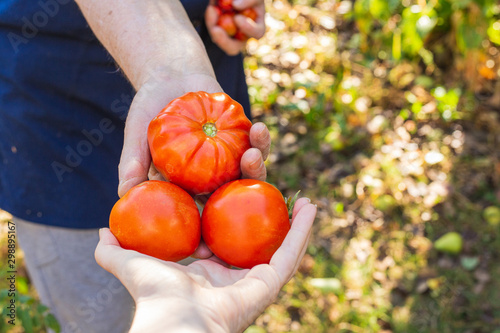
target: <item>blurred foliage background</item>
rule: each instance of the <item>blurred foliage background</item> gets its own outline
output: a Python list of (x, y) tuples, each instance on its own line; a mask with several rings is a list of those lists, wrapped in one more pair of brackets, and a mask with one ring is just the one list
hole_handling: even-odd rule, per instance
[(263, 39), (249, 42), (246, 63), (254, 116), (269, 125), (273, 140), (272, 154), (268, 162), (268, 179), (289, 196), (300, 189), (318, 205), (319, 211), (310, 245), (297, 275), (283, 290), (277, 303), (269, 308), (247, 332), (500, 332), (500, 118), (500, 4), (495, 0), (360, 0), (352, 1), (318, 0), (277, 0), (268, 2), (267, 33)]
[[(296, 276), (284, 287), (277, 302), (266, 310), (246, 332), (465, 332), (500, 332), (500, 91), (500, 4), (493, 0), (362, 0), (350, 1), (328, 0), (268, 0), (266, 21), (268, 31), (263, 39), (248, 41), (245, 64), (255, 120), (265, 122), (271, 131), (273, 143), (272, 153), (267, 163), (269, 180), (289, 196), (300, 189), (318, 205), (319, 210), (309, 248)], [(36, 302), (36, 295), (22, 266), (22, 253), (18, 252), (19, 261), (18, 290), (21, 295), (18, 306), (24, 327), (18, 330), (38, 332), (55, 325), (46, 308)], [(0, 277), (3, 282), (7, 269), (1, 266)], [(2, 258), (6, 255), (6, 245), (2, 243)], [(8, 220), (8, 215), (1, 213), (0, 220)], [(0, 304), (7, 298), (0, 291)], [(7, 328), (0, 322), (0, 332)]]

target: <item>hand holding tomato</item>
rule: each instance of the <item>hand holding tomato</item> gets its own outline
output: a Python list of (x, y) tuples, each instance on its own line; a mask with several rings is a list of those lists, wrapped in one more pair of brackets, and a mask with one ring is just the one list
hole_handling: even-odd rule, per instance
[(236, 55), (244, 48), (247, 37), (260, 38), (265, 34), (265, 23), (264, 19), (265, 13), (265, 5), (263, 0), (230, 0), (212, 0), (205, 13), (205, 19), (207, 27), (213, 41), (224, 51), (230, 55)]
[(168, 182), (160, 181), (146, 181), (134, 187), (123, 196), (114, 206), (111, 212), (109, 222), (110, 229), (123, 248), (132, 250), (167, 261), (179, 261), (192, 255), (199, 245), (201, 234), (200, 216), (199, 211), (192, 197), (178, 186)]
[(315, 206), (309, 203), (307, 199), (303, 198), (297, 201), (294, 207), (291, 228), (282, 244), (269, 263), (257, 266), (251, 269), (232, 270), (220, 264), (216, 258), (197, 261), (187, 266), (166, 262), (131, 251), (124, 251), (108, 229), (101, 229), (100, 240), (95, 252), (96, 260), (102, 267), (116, 276), (130, 292), (136, 303), (136, 312), (130, 332), (166, 332), (181, 328), (202, 331), (223, 331), (236, 332), (243, 331), (277, 296), (281, 288), (294, 275), (305, 252), (316, 212)]
[[(198, 75), (192, 74), (174, 79), (158, 74), (143, 85), (136, 95), (131, 106), (126, 123), (124, 143), (119, 168), (119, 176), (120, 184), (117, 192), (121, 198), (132, 187), (148, 179), (148, 174), (151, 164), (151, 157), (147, 140), (147, 130), (150, 122), (170, 101), (191, 91), (205, 91), (209, 93), (221, 92), (222, 90), (214, 77), (206, 75)], [(266, 172), (264, 161), (268, 156), (271, 143), (269, 131), (263, 123), (256, 123), (251, 127), (249, 135), (251, 148), (243, 154), (240, 165), (243, 178), (252, 178), (265, 180)]]
[(250, 179), (242, 179), (230, 182), (222, 186), (213, 193), (205, 205), (202, 216), (202, 237), (209, 249), (219, 258), (228, 264), (242, 268), (250, 268), (260, 264), (268, 264), (273, 255), (283, 242), (290, 228), (289, 215), (287, 204), (280, 191), (269, 183)]
[(201, 91), (188, 93), (172, 101), (152, 120), (148, 128), (148, 142), (154, 165), (165, 179), (181, 187), (192, 195), (209, 194), (228, 181), (239, 179), (241, 175), (240, 162), (243, 155), (250, 147), (249, 131), (251, 127), (251, 123), (246, 116), (241, 105), (223, 93), (210, 94)]

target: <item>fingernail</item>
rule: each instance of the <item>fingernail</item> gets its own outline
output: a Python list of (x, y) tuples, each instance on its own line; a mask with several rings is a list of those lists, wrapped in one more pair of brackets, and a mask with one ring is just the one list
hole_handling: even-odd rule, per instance
[(311, 199), (310, 199), (306, 197), (303, 199), (305, 199), (309, 202), (307, 203), (311, 203)]
[(104, 228), (100, 228), (99, 231), (99, 237), (100, 241), (101, 239), (102, 235), (101, 237), (102, 233), (102, 232)]

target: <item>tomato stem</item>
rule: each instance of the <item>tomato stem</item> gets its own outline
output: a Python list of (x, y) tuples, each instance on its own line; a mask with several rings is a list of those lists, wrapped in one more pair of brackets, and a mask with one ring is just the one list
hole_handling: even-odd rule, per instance
[(217, 128), (215, 124), (210, 122), (209, 123), (205, 123), (203, 126), (203, 130), (206, 135), (210, 137), (214, 137), (217, 133)]
[(293, 208), (300, 192), (300, 190), (292, 197), (286, 197), (285, 199), (285, 203), (286, 203), (289, 215), (289, 218), (292, 218), (293, 212)]

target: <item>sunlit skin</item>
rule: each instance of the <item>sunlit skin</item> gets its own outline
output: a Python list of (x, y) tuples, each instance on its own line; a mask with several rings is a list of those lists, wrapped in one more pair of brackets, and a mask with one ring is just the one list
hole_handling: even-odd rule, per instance
[[(217, 80), (203, 43), (179, 1), (144, 1), (126, 2), (115, 0), (104, 1), (92, 0), (76, 0), (79, 7), (96, 36), (118, 64), (137, 92), (130, 107), (125, 126), (124, 143), (119, 168), (119, 177), (118, 196), (123, 196), (129, 189), (155, 175), (150, 173), (152, 162), (147, 140), (147, 129), (150, 122), (171, 100), (193, 91), (205, 91), (209, 93), (223, 92)], [(255, 123), (249, 133), (251, 146), (241, 157), (241, 177), (262, 179), (266, 178), (265, 160), (269, 154), (270, 142), (269, 132), (263, 123)], [(240, 9), (251, 7), (259, 8), (258, 24), (239, 27), (248, 35), (257, 38), (263, 35), (265, 30), (263, 19), (265, 11), (263, 1), (243, 0)], [(220, 32), (210, 33), (215, 43), (228, 54), (240, 53), (245, 44), (229, 37), (219, 26)], [(217, 14), (214, 15), (215, 21), (211, 21), (212, 26), (216, 26)], [(208, 251), (203, 252), (209, 256)]]
[(269, 264), (259, 265), (251, 269), (238, 270), (229, 268), (214, 256), (204, 260), (198, 260), (186, 266), (171, 262), (162, 261), (136, 252), (122, 249), (114, 236), (106, 229), (100, 230), (100, 241), (95, 254), (97, 262), (121, 281), (133, 297), (136, 304), (136, 311), (130, 332), (243, 332), (267, 306), (274, 301), (283, 285), (288, 282), (295, 273), (306, 250), (317, 208), (306, 199), (301, 197), (294, 206), (291, 228), (282, 244), (272, 258)]

